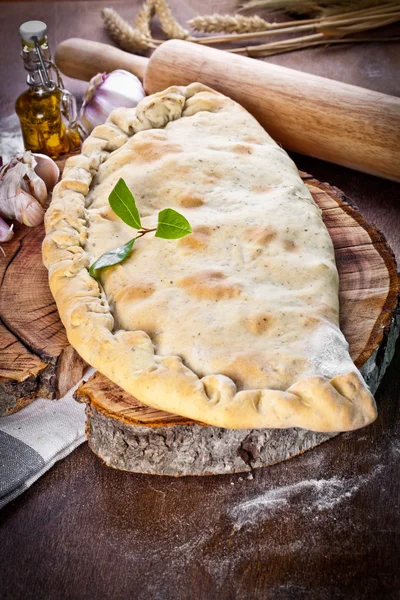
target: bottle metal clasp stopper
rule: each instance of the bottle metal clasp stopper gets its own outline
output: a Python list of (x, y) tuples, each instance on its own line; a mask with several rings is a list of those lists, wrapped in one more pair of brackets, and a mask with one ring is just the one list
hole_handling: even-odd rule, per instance
[[(23, 42), (26, 47), (26, 51), (30, 54), (33, 53), (33, 56), (30, 56), (29, 65), (30, 69), (38, 74), (42, 85), (47, 92), (55, 91), (56, 85), (49, 77), (48, 70), (51, 65), (51, 61), (46, 59), (43, 55), (41, 46), (45, 43), (47, 49), (47, 25), (41, 21), (29, 21), (22, 24), (19, 29), (20, 35)], [(33, 81), (28, 77), (28, 84), (33, 84)]]

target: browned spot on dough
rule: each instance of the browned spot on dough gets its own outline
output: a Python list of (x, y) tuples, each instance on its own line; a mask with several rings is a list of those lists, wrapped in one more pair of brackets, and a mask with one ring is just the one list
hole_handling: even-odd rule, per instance
[(225, 375), (233, 380), (239, 389), (257, 387), (264, 387), (267, 383), (267, 374), (261, 369), (260, 362), (260, 356), (249, 354), (251, 355), (246, 355), (238, 356), (233, 360), (223, 369), (221, 369), (221, 374)]
[(260, 136), (252, 135), (248, 135), (250, 136), (243, 137), (243, 141), (248, 143), (251, 144), (261, 144), (265, 143), (265, 138), (264, 138)]
[(201, 233), (205, 235), (211, 235), (213, 230), (212, 227), (205, 225), (194, 226), (194, 232), (197, 233)]
[(149, 162), (158, 160), (172, 153), (182, 152), (181, 145), (164, 142), (160, 142), (155, 140), (151, 141), (139, 141), (141, 140), (135, 142), (132, 147), (134, 151), (134, 156), (135, 162)]
[(305, 294), (299, 294), (295, 294), (299, 300), (304, 301), (308, 306), (312, 306), (312, 309), (318, 319), (319, 323), (321, 318), (326, 319), (332, 322), (337, 323), (339, 318), (338, 312), (335, 308), (324, 303), (317, 301), (314, 297), (314, 299)]
[(113, 299), (117, 302), (128, 301), (132, 301), (144, 299), (150, 297), (155, 291), (155, 287), (153, 283), (149, 282), (140, 282), (142, 283), (132, 284), (125, 287), (116, 292)]
[(206, 249), (208, 241), (208, 236), (200, 233), (195, 233), (179, 240), (178, 245), (182, 248), (188, 250), (203, 251)]
[(99, 214), (104, 218), (111, 221), (115, 221), (120, 220), (120, 219), (112, 209), (110, 205), (106, 205), (99, 210)]
[(252, 150), (250, 145), (241, 143), (243, 144), (237, 144), (232, 146), (231, 149), (233, 152), (241, 154), (251, 154), (251, 150)]
[(174, 174), (177, 175), (183, 175), (192, 174), (194, 170), (192, 166), (183, 164), (179, 164), (174, 166)]
[(283, 245), (284, 249), (287, 251), (292, 252), (296, 251), (298, 247), (297, 246), (293, 240), (284, 240)]
[(220, 370), (221, 373), (229, 377), (235, 382), (239, 389), (265, 388), (286, 390), (293, 382), (305, 369), (307, 365), (307, 360), (294, 358), (290, 354), (282, 353), (273, 355), (253, 352), (249, 353), (238, 355), (228, 364), (226, 368)]
[(186, 194), (181, 196), (177, 199), (177, 203), (182, 206), (186, 208), (192, 208), (200, 206), (204, 204), (204, 200), (198, 195), (194, 194)]
[(252, 192), (258, 194), (268, 193), (274, 189), (270, 186), (264, 185), (253, 185), (251, 189)]
[(208, 167), (210, 168), (205, 168), (203, 171), (204, 175), (212, 179), (222, 179), (224, 176), (224, 171), (216, 167)]
[(271, 226), (267, 225), (261, 226), (255, 226), (247, 228), (244, 235), (245, 240), (253, 243), (260, 244), (264, 245), (270, 242), (275, 238), (277, 234), (275, 230)]
[(273, 321), (273, 317), (269, 314), (260, 314), (256, 315), (250, 316), (244, 320), (244, 324), (251, 333), (255, 335), (260, 335), (266, 332), (271, 325)]
[(313, 330), (319, 326), (321, 322), (321, 318), (315, 317), (308, 315), (304, 315), (304, 316), (300, 318), (300, 324), (305, 328), (308, 330)]
[(222, 272), (208, 270), (199, 273), (195, 275), (186, 277), (179, 281), (177, 284), (186, 289), (188, 293), (200, 299), (209, 300), (224, 300), (234, 298), (240, 295), (242, 290), (240, 285), (235, 283), (230, 283)]

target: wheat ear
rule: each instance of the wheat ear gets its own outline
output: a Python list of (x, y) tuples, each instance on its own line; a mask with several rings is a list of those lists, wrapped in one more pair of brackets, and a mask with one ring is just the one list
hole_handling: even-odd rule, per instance
[(168, 38), (173, 39), (186, 39), (190, 37), (189, 32), (179, 24), (173, 16), (170, 8), (166, 0), (153, 0), (156, 13), (160, 22), (161, 28)]
[(101, 12), (105, 26), (111, 38), (123, 49), (132, 52), (142, 52), (156, 47), (148, 36), (133, 28), (112, 8), (104, 8)]
[(151, 21), (155, 13), (154, 0), (146, 0), (139, 11), (135, 20), (134, 25), (134, 29), (150, 39), (152, 38), (150, 27)]
[(214, 14), (210, 15), (198, 16), (188, 21), (189, 26), (195, 30), (207, 33), (223, 32), (228, 33), (247, 33), (267, 30), (271, 26), (268, 22), (256, 15), (250, 17), (246, 17), (242, 15), (226, 15)]
[(311, 30), (317, 31), (340, 19), (342, 20), (342, 25), (347, 25), (356, 24), (364, 20), (371, 21), (380, 20), (386, 18), (394, 12), (398, 11), (398, 2), (385, 3), (378, 7), (371, 7), (366, 9), (348, 12), (329, 17), (274, 23), (269, 23), (269, 28), (263, 31), (234, 34), (227, 34), (195, 38), (196, 43), (206, 45), (233, 42), (238, 43), (256, 38), (262, 38), (296, 32)]

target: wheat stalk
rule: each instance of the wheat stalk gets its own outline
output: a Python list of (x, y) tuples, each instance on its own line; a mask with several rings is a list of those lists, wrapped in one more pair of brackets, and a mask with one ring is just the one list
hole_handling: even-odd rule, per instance
[(104, 8), (101, 13), (105, 26), (110, 36), (121, 48), (130, 52), (143, 52), (156, 47), (152, 40), (146, 35), (136, 29), (132, 28), (113, 8)]
[(257, 9), (258, 10), (267, 10), (273, 12), (283, 12), (301, 15), (329, 16), (352, 11), (356, 9), (360, 10), (382, 4), (381, 0), (288, 0), (250, 0), (242, 6), (241, 10)]
[(151, 21), (156, 12), (162, 29), (168, 38), (189, 39), (189, 32), (181, 26), (174, 18), (170, 8), (166, 0), (146, 0), (139, 12), (136, 18), (134, 27), (131, 27), (113, 8), (106, 8), (101, 11), (102, 17), (106, 28), (110, 36), (121, 48), (130, 52), (143, 52), (157, 47), (163, 41), (152, 38), (150, 27)]
[(256, 15), (250, 17), (246, 17), (242, 15), (226, 15), (214, 14), (212, 15), (198, 16), (187, 22), (194, 30), (206, 33), (222, 32), (239, 34), (241, 33), (256, 32), (268, 29), (270, 25), (268, 22)]
[(162, 29), (168, 38), (173, 39), (188, 39), (190, 36), (189, 32), (179, 24), (173, 16), (170, 8), (166, 0), (153, 0), (156, 12)]
[(269, 28), (265, 31), (219, 36), (196, 38), (196, 41), (201, 44), (216, 44), (230, 42), (239, 42), (257, 38), (267, 37), (289, 33), (296, 33), (313, 29), (318, 31), (318, 27), (324, 27), (324, 25), (329, 25), (342, 17), (343, 24), (349, 24), (356, 23), (366, 17), (372, 21), (382, 16), (386, 16), (391, 13), (393, 8), (398, 8), (399, 4), (395, 2), (391, 2), (378, 7), (350, 12), (340, 15), (323, 18), (318, 18), (306, 20), (293, 21), (277, 23), (269, 23)]
[(151, 21), (155, 13), (154, 0), (146, 0), (136, 17), (134, 24), (134, 29), (139, 32), (143, 35), (150, 39), (152, 38), (151, 30), (150, 29)]
[(349, 0), (351, 1), (343, 0), (340, 2), (331, 2), (325, 0), (324, 5), (320, 9), (320, 17), (326, 17), (335, 16), (339, 14), (353, 11), (354, 9), (358, 10), (362, 10), (374, 8), (378, 8), (384, 3), (379, 0)]
[[(354, 34), (400, 21), (400, 11), (399, 2), (393, 1), (371, 6), (372, 1), (360, 0), (352, 3), (353, 10), (349, 10), (326, 17), (280, 23), (269, 23), (258, 17), (244, 17), (240, 15), (206, 15), (194, 19), (189, 23), (207, 32), (225, 30), (228, 35), (196, 38), (189, 37), (189, 32), (176, 21), (166, 0), (146, 0), (136, 18), (135, 27), (131, 27), (115, 10), (108, 8), (103, 9), (102, 16), (108, 32), (120, 47), (131, 52), (142, 52), (156, 47), (163, 42), (152, 38), (150, 27), (153, 16), (157, 13), (162, 29), (168, 38), (188, 39), (193, 42), (209, 45), (234, 41), (236, 43), (254, 38), (266, 37), (279, 34), (307, 32), (306, 35), (285, 40), (232, 49), (227, 51), (255, 57), (282, 53), (314, 46), (338, 43), (360, 42), (362, 38), (348, 38)], [(363, 38), (364, 41), (372, 41), (377, 38)], [(305, 0), (298, 0), (299, 4), (305, 5)], [(259, 27), (263, 29), (254, 31), (250, 29)], [(324, 4), (331, 2), (331, 0), (324, 0)], [(278, 4), (280, 0), (270, 0)], [(399, 39), (391, 37), (387, 41)], [(252, 0), (260, 3), (265, 0)]]
[(384, 13), (383, 13), (377, 17), (376, 16), (362, 17), (356, 20), (340, 19), (328, 21), (327, 22), (321, 21), (319, 25), (315, 27), (316, 31), (323, 33), (326, 36), (341, 36), (346, 34), (378, 28), (390, 24), (394, 23), (400, 19), (400, 10)]
[[(362, 22), (357, 24), (342, 26), (336, 24), (335, 28), (330, 30), (286, 40), (242, 48), (231, 49), (230, 52), (234, 53), (245, 54), (252, 57), (265, 56), (301, 49), (317, 45), (326, 45), (332, 43), (359, 41), (359, 38), (351, 38), (345, 37), (355, 33), (359, 33), (367, 30), (381, 27), (395, 22), (400, 20), (400, 10), (396, 15), (386, 18), (384, 17), (377, 20), (371, 25), (371, 23)], [(372, 41), (376, 38), (364, 38), (364, 41)], [(389, 41), (398, 38), (387, 38)], [(337, 36), (337, 38), (331, 37), (332, 35)]]
[(370, 36), (372, 37), (360, 38), (358, 37), (354, 38), (350, 37), (335, 39), (323, 39), (300, 43), (291, 43), (290, 41), (283, 43), (278, 47), (268, 44), (265, 45), (263, 49), (257, 49), (257, 47), (242, 48), (229, 50), (229, 52), (234, 53), (245, 54), (253, 58), (270, 56), (319, 46), (328, 46), (332, 44), (345, 44), (379, 42), (385, 42), (400, 41), (400, 36), (394, 36), (390, 37), (386, 36), (382, 38)]

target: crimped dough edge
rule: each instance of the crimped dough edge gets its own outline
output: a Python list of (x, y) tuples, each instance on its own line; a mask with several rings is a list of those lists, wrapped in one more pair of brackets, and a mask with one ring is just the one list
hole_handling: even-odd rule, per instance
[(215, 374), (200, 378), (183, 364), (179, 356), (157, 356), (150, 336), (142, 331), (113, 331), (114, 321), (103, 287), (89, 275), (90, 257), (83, 247), (87, 236), (86, 199), (94, 175), (111, 152), (120, 148), (136, 133), (148, 129), (165, 127), (168, 122), (189, 114), (194, 102), (201, 102), (201, 110), (212, 110), (214, 99), (232, 101), (202, 84), (195, 83), (185, 87), (171, 87), (164, 91), (145, 98), (135, 109), (120, 108), (113, 111), (105, 124), (97, 127), (83, 145), (81, 154), (68, 159), (61, 182), (55, 188), (52, 201), (45, 217), (46, 236), (43, 245), (43, 261), (49, 272), (49, 283), (70, 343), (86, 361), (119, 386), (145, 404), (172, 413), (219, 427), (244, 429), (255, 428), (286, 428), (297, 427), (323, 432), (333, 432), (353, 430), (371, 423), (376, 417), (375, 401), (357, 370), (328, 379), (317, 376), (303, 378), (284, 391), (261, 389), (237, 391), (235, 383), (225, 375)]

